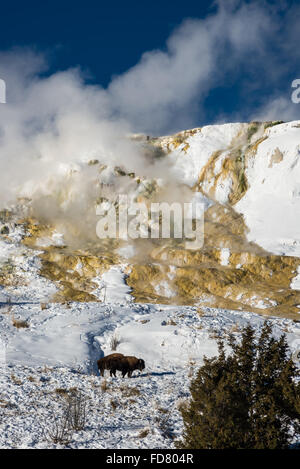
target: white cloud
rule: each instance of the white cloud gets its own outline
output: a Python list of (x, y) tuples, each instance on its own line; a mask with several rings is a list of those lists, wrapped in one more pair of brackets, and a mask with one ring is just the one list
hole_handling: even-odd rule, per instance
[[(300, 120), (300, 104), (296, 104), (292, 102), (291, 97), (287, 96), (278, 96), (269, 99), (269, 100), (251, 115), (251, 120), (266, 121), (271, 121), (280, 120), (287, 121)], [(292, 89), (291, 92), (292, 95)]]
[(139, 63), (124, 74), (114, 79), (108, 89), (113, 109), (132, 123), (136, 129), (157, 133), (178, 129), (192, 125), (195, 121), (195, 116), (201, 109), (204, 99), (209, 91), (226, 78), (226, 74), (236, 74), (241, 63), (245, 61), (251, 63), (254, 53), (256, 61), (265, 55), (262, 46), (266, 36), (272, 34), (276, 28), (273, 24), (267, 10), (256, 3), (254, 5), (244, 4), (238, 8), (235, 7), (236, 2), (222, 2), (217, 13), (202, 20), (187, 20), (168, 38), (166, 50), (148, 52), (143, 55)]

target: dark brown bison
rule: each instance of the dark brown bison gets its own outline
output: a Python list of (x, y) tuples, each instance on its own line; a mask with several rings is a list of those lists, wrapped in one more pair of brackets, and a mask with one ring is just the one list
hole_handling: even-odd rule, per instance
[(142, 371), (145, 367), (145, 363), (143, 359), (139, 359), (133, 356), (125, 356), (121, 357), (116, 357), (111, 360), (110, 365), (110, 374), (116, 376), (116, 372), (117, 370), (122, 372), (122, 377), (124, 378), (126, 374), (130, 377), (131, 377), (134, 370), (137, 370)]
[[(111, 369), (111, 365), (113, 360), (122, 358), (124, 355), (120, 353), (113, 353), (102, 358), (97, 361), (97, 365), (101, 376), (103, 377), (104, 376), (104, 372), (105, 370), (109, 370)], [(110, 375), (112, 376), (111, 372)]]

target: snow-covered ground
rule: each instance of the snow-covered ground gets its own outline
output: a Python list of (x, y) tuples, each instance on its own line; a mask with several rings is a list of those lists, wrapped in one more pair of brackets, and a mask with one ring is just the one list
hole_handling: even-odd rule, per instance
[[(64, 390), (75, 388), (88, 397), (88, 411), (85, 429), (74, 434), (69, 445), (73, 447), (116, 448), (154, 448), (173, 447), (173, 441), (169, 436), (179, 437), (182, 429), (182, 422), (178, 407), (189, 398), (189, 383), (194, 370), (201, 365), (204, 356), (214, 356), (217, 350), (216, 338), (229, 332), (237, 333), (249, 320), (256, 329), (261, 328), (264, 318), (255, 314), (209, 308), (204, 308), (200, 316), (195, 307), (185, 307), (132, 304), (73, 303), (65, 305), (51, 303), (43, 310), (39, 302), (12, 304), (9, 312), (5, 313), (7, 306), (2, 306), (0, 326), (2, 345), (2, 367), (0, 379), (0, 447), (53, 447), (48, 432), (56, 418), (62, 414), (66, 397)], [(129, 355), (134, 355), (145, 360), (147, 368), (141, 373), (135, 371), (133, 379), (121, 378), (99, 377), (96, 364), (98, 358), (111, 352), (112, 338), (118, 342), (117, 351)], [(286, 332), (292, 352), (300, 349), (300, 324), (286, 319), (272, 318), (276, 336)], [(29, 327), (18, 329), (11, 324), (11, 314), (25, 321)]]
[(299, 120), (274, 126), (266, 130), (265, 134), (267, 138), (258, 145), (257, 152), (246, 170), (249, 188), (244, 197), (236, 204), (235, 209), (243, 214), (247, 225), (250, 230), (248, 239), (257, 243), (267, 250), (277, 254), (300, 256), (300, 229), (299, 225), (300, 209), (300, 187), (299, 183), (300, 167), (299, 161), (300, 151), (300, 133)]
[(182, 150), (181, 146), (176, 149), (169, 154), (168, 158), (174, 166), (173, 170), (175, 174), (177, 174), (181, 181), (192, 187), (197, 181), (200, 173), (214, 152), (228, 148), (232, 141), (242, 130), (246, 128), (248, 124), (238, 123), (227, 123), (229, 124), (217, 125), (210, 125), (202, 127), (201, 131), (187, 138), (183, 145), (188, 144), (189, 148), (184, 152), (180, 151)]

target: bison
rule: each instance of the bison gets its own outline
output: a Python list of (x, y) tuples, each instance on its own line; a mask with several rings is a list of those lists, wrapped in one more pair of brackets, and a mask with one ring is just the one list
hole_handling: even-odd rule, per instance
[(117, 357), (113, 358), (110, 362), (110, 374), (116, 376), (116, 372), (117, 370), (122, 372), (122, 377), (124, 378), (127, 373), (128, 377), (131, 377), (134, 370), (137, 370), (142, 371), (145, 367), (145, 363), (143, 359), (139, 359), (133, 356), (125, 356), (121, 357)]
[[(111, 365), (113, 360), (118, 359), (120, 359), (125, 356), (124, 355), (120, 353), (113, 353), (111, 354), (106, 356), (102, 358), (97, 361), (97, 365), (101, 376), (103, 377), (104, 375), (104, 371), (107, 370), (111, 370)], [(112, 376), (112, 373), (109, 374)]]

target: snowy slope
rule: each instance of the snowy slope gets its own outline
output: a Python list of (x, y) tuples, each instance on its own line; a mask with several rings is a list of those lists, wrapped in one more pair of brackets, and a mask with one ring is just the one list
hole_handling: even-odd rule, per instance
[(299, 225), (300, 213), (300, 130), (299, 121), (276, 125), (266, 130), (266, 139), (259, 145), (255, 156), (249, 164), (246, 172), (249, 183), (249, 188), (244, 197), (236, 204), (235, 209), (242, 213), (250, 230), (249, 239), (256, 242), (266, 249), (277, 254), (300, 256), (300, 229)]
[[(217, 350), (216, 338), (229, 332), (237, 333), (248, 321), (258, 330), (264, 319), (256, 314), (206, 308), (200, 317), (196, 308), (152, 305), (113, 305), (93, 303), (62, 305), (49, 303), (49, 308), (42, 310), (39, 303), (12, 305), (14, 315), (27, 320), (29, 328), (17, 329), (12, 326), (9, 315), (1, 314), (1, 337), (6, 346), (6, 360), (2, 365), (0, 380), (0, 404), (2, 408), (0, 447), (54, 447), (47, 434), (54, 421), (63, 413), (64, 399), (59, 390), (76, 388), (89, 398), (89, 409), (86, 429), (73, 435), (69, 446), (79, 448), (89, 447), (100, 448), (160, 448), (173, 446), (173, 441), (163, 430), (163, 422), (167, 419), (167, 426), (174, 438), (179, 437), (182, 429), (182, 421), (177, 407), (189, 397), (188, 385), (193, 372), (202, 362), (203, 356), (214, 356)], [(114, 336), (120, 341), (117, 351), (144, 358), (147, 366), (143, 373), (135, 372), (133, 379), (111, 378), (99, 378), (96, 366), (96, 359), (111, 352), (111, 340)], [(300, 350), (300, 324), (290, 320), (274, 318), (272, 322), (277, 336), (285, 330), (292, 351)], [(142, 439), (139, 435), (144, 430), (146, 434)]]
[[(240, 201), (234, 205), (235, 210), (243, 214), (249, 230), (248, 239), (257, 243), (267, 250), (277, 254), (300, 256), (300, 234), (298, 223), (300, 212), (300, 165), (299, 161), (300, 149), (300, 121), (294, 121), (265, 127), (257, 125), (258, 129), (252, 138), (247, 140), (247, 131), (251, 130), (251, 124), (237, 123), (202, 127), (195, 133), (184, 139), (183, 143), (177, 146), (169, 144), (171, 150), (167, 157), (174, 172), (180, 181), (192, 187), (196, 184), (201, 173), (212, 157), (216, 154), (216, 160), (213, 167), (214, 176), (220, 175), (212, 196), (220, 203), (228, 203), (228, 197), (233, 185), (231, 173), (226, 174), (222, 167), (225, 158), (230, 158), (230, 152), (240, 150), (244, 152), (249, 145), (258, 142), (257, 147), (250, 157), (246, 158), (245, 174), (247, 179), (248, 187)], [(210, 172), (207, 179), (203, 180), (201, 188), (206, 194), (210, 191), (214, 182)], [(163, 138), (161, 143), (172, 142), (170, 138)]]
[[(227, 149), (230, 145), (232, 141), (242, 130), (246, 128), (248, 124), (238, 123), (228, 123), (230, 124), (204, 126), (194, 135), (187, 138), (183, 144), (171, 152), (168, 157), (173, 167), (173, 171), (182, 182), (192, 187), (197, 181), (201, 171), (214, 152)], [(185, 147), (184, 151), (181, 150)]]
[[(169, 448), (174, 446), (174, 439), (179, 438), (182, 431), (182, 421), (179, 408), (189, 397), (189, 382), (195, 371), (203, 362), (203, 356), (213, 357), (217, 351), (217, 338), (231, 332), (238, 336), (241, 328), (250, 322), (257, 330), (263, 325), (264, 317), (251, 313), (205, 307), (173, 306), (133, 303), (121, 268), (113, 267), (104, 274), (98, 284), (106, 287), (106, 303), (97, 302), (60, 304), (47, 301), (47, 297), (55, 288), (53, 284), (40, 276), (38, 265), (30, 250), (15, 243), (16, 259), (22, 254), (23, 262), (17, 265), (16, 276), (24, 275), (30, 280), (29, 284), (2, 288), (0, 310), (0, 448), (50, 448), (59, 446), (51, 441), (49, 434), (55, 423), (63, 415), (67, 392), (74, 387), (88, 398), (88, 410), (86, 428), (72, 435), (69, 446), (75, 448)], [(118, 343), (117, 348), (118, 352), (143, 358), (147, 364), (143, 373), (135, 372), (133, 379), (109, 378), (107, 371), (105, 378), (100, 378), (96, 365), (97, 359), (112, 352), (112, 339)], [(276, 336), (286, 331), (292, 353), (298, 352), (300, 347), (300, 323), (287, 319), (271, 318)], [(12, 242), (2, 242), (2, 261), (11, 257)], [(13, 320), (25, 321), (27, 327), (15, 328)], [(226, 263), (227, 257), (225, 251), (222, 259)]]

